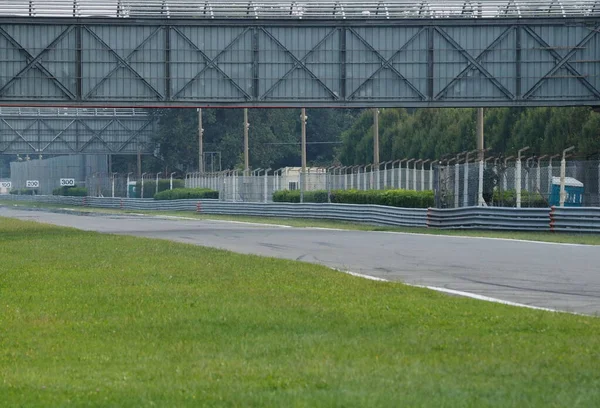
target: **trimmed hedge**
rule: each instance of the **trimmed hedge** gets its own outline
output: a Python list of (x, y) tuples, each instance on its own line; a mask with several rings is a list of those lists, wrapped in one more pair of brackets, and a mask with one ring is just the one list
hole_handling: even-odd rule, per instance
[[(140, 197), (141, 191), (141, 181), (136, 181), (136, 196), (139, 198), (149, 198), (153, 197), (156, 193), (156, 180), (144, 180), (144, 197)], [(170, 189), (170, 179), (159, 179), (158, 188), (159, 193)], [(185, 187), (185, 183), (184, 180), (178, 179), (173, 179), (173, 189), (181, 189)]]
[[(392, 190), (336, 190), (331, 192), (331, 202), (336, 203), (359, 204), (370, 204), (409, 208), (426, 208), (434, 206), (434, 194), (432, 190), (422, 191), (405, 190), (396, 189)], [(300, 203), (300, 193), (297, 189), (292, 191), (284, 190), (273, 193), (273, 202), (285, 202)], [(321, 190), (316, 191), (308, 191), (304, 193), (304, 202), (323, 203), (327, 202), (328, 195), (327, 191)]]
[[(281, 191), (274, 192), (273, 197), (273, 202), (283, 202), (300, 203), (300, 190), (283, 190)], [(328, 192), (325, 190), (318, 190), (316, 191), (308, 191), (304, 192), (304, 202), (319, 203), (328, 203)]]
[(11, 189), (10, 192), (10, 194), (17, 195), (38, 195), (38, 194), (37, 190), (31, 189)]
[[(539, 192), (529, 192), (526, 190), (522, 190), (521, 195), (521, 207), (545, 208), (550, 206), (547, 201)], [(495, 190), (493, 193), (493, 202), (495, 206), (516, 207), (516, 190), (509, 190), (503, 191)]]
[(154, 196), (154, 200), (165, 200), (188, 199), (219, 199), (219, 192), (217, 191), (204, 188), (178, 188), (171, 190), (167, 190), (160, 192)]
[(86, 188), (82, 187), (73, 186), (69, 187), (67, 186), (63, 186), (65, 187), (60, 187), (53, 190), (52, 193), (53, 195), (66, 196), (79, 196), (84, 197), (88, 195), (88, 192)]

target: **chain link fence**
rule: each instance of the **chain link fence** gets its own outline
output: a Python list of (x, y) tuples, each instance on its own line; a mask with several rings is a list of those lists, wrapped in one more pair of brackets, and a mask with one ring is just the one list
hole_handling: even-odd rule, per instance
[[(540, 160), (506, 161), (504, 160), (486, 161), (482, 166), (478, 163), (440, 164), (436, 166), (436, 207), (441, 208), (455, 208), (473, 206), (481, 204), (490, 206), (513, 207), (547, 207), (560, 204), (560, 187), (561, 167), (560, 163)], [(584, 206), (589, 207), (600, 206), (600, 161), (596, 160), (589, 161), (571, 160), (565, 163), (565, 206)], [(480, 201), (480, 181), (482, 185), (481, 192), (484, 204)], [(483, 171), (480, 177), (480, 166)]]

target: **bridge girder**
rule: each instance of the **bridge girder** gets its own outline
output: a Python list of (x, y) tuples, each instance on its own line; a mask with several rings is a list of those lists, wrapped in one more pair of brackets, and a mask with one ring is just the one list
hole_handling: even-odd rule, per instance
[(148, 19), (122, 20), (95, 18), (0, 18), (0, 48), (7, 57), (0, 59), (0, 105), (25, 106), (232, 107), (379, 107), (393, 106), (422, 107), (600, 105), (600, 18), (469, 19), (385, 20), (200, 20)]
[(147, 113), (135, 113), (119, 111), (109, 112), (92, 109), (84, 111), (44, 108), (40, 109), (26, 108), (0, 108), (0, 154), (137, 154), (138, 150), (143, 154), (152, 154), (154, 150), (152, 136), (156, 130), (156, 119)]

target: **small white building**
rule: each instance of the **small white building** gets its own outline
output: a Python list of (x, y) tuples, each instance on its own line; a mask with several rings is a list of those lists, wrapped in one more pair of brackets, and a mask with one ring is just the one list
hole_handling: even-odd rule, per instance
[[(307, 167), (305, 175), (306, 179), (305, 184), (307, 190), (323, 190), (327, 188), (327, 183), (326, 176), (327, 170), (326, 168), (312, 167)], [(280, 174), (275, 175), (280, 176), (279, 183), (279, 190), (298, 190), (300, 186), (300, 179), (301, 167), (288, 167), (281, 169)]]

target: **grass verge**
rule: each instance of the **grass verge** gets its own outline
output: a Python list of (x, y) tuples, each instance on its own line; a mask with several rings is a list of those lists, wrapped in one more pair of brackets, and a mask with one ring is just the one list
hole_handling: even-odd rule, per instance
[(147, 211), (91, 208), (87, 207), (70, 207), (62, 205), (39, 203), (7, 201), (0, 200), (0, 205), (33, 208), (63, 209), (67, 208), (77, 211), (95, 213), (126, 214), (130, 213), (141, 214), (175, 216), (211, 220), (218, 220), (284, 225), (301, 228), (330, 228), (369, 231), (380, 231), (451, 236), (459, 236), (493, 238), (525, 240), (534, 241), (592, 245), (600, 245), (600, 234), (555, 233), (549, 232), (488, 231), (480, 230), (446, 230), (412, 227), (391, 227), (332, 220), (294, 218), (264, 217), (206, 214), (199, 214), (194, 212), (178, 211)]
[(0, 354), (0, 398), (5, 406), (238, 406), (259, 407), (332, 406), (356, 407), (395, 406), (462, 407), (513, 406), (544, 407), (552, 406), (583, 407), (597, 406), (600, 399), (600, 318), (517, 308), (456, 297), (394, 283), (368, 281), (310, 264), (251, 256), (157, 240), (101, 234), (0, 218), (1, 271)]

